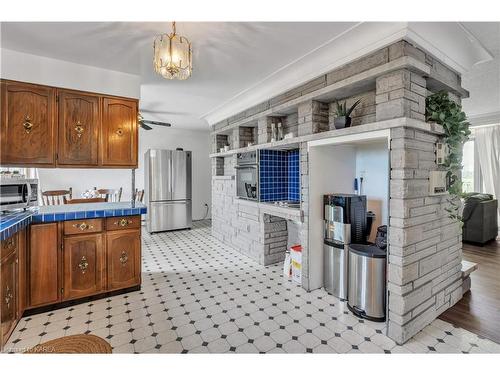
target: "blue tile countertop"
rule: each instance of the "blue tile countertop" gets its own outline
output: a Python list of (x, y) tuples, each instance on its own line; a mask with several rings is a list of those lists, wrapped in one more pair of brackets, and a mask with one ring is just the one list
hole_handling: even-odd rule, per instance
[(0, 214), (0, 240), (4, 240), (12, 236), (12, 235), (28, 226), (32, 220), (33, 211), (29, 211), (14, 212), (10, 213)]
[(147, 210), (145, 205), (141, 203), (136, 203), (134, 208), (130, 202), (111, 202), (107, 203), (90, 203), (52, 206), (41, 206), (27, 211), (2, 214), (0, 216), (0, 239), (4, 240), (31, 223), (44, 223), (80, 219), (126, 216), (145, 214)]

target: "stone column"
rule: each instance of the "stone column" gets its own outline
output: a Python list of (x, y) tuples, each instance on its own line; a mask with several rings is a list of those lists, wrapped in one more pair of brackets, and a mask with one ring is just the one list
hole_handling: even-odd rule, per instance
[(418, 74), (405, 69), (401, 69), (381, 76), (376, 79), (376, 120), (379, 121), (402, 117), (407, 117), (425, 121), (425, 100), (427, 93), (425, 78)]
[(391, 150), (390, 211), (388, 265), (388, 289), (389, 295), (388, 336), (400, 344), (405, 342), (459, 300), (462, 296), (461, 261), (461, 233), (459, 223), (449, 218), (446, 211), (448, 195), (434, 196), (429, 195), (429, 172), (438, 169), (435, 160), (434, 146), (438, 139), (437, 135), (406, 128), (396, 128), (391, 130)]
[(330, 130), (329, 129), (328, 116), (329, 107), (327, 103), (311, 100), (298, 105), (298, 136), (306, 135)]
[(258, 129), (257, 138), (258, 144), (262, 144), (267, 143), (270, 141), (271, 137), (271, 131), (270, 126), (271, 122), (271, 118), (268, 117), (258, 118), (258, 126), (257, 124)]

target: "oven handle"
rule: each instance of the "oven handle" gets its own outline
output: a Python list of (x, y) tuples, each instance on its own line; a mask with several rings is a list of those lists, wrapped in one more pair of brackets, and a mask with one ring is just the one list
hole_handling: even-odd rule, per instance
[(27, 201), (26, 203), (28, 207), (31, 201), (32, 192), (31, 189), (31, 184), (28, 182), (26, 182), (27, 194)]
[(256, 164), (250, 164), (248, 165), (237, 165), (233, 168), (238, 169), (250, 168), (254, 169), (258, 168), (258, 165)]

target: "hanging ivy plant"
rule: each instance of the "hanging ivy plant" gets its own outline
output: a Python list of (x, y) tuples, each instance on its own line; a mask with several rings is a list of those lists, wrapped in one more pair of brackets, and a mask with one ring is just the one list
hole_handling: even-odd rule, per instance
[(460, 199), (463, 195), (461, 174), (462, 166), (463, 145), (468, 140), (471, 133), (465, 114), (462, 110), (461, 105), (450, 99), (447, 92), (441, 91), (431, 95), (426, 98), (426, 120), (438, 123), (443, 126), (444, 132), (444, 142), (448, 147), (449, 152), (444, 165), (447, 171), (447, 176), (449, 183), (448, 191), (450, 195), (449, 201), (451, 208), (447, 208), (450, 218), (456, 219), (461, 221), (460, 206)]

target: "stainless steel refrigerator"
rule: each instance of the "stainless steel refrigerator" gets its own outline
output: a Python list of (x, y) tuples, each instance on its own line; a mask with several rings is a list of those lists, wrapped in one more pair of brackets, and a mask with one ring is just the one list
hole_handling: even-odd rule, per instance
[(191, 228), (192, 224), (192, 202), (191, 151), (149, 149), (145, 154), (145, 201), (147, 206), (146, 225), (149, 233), (177, 229)]

